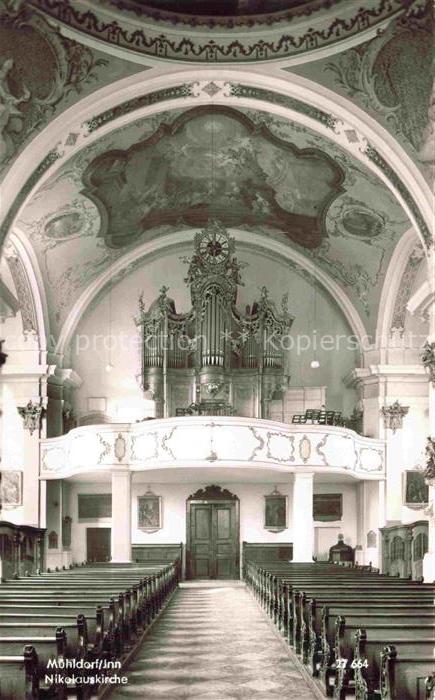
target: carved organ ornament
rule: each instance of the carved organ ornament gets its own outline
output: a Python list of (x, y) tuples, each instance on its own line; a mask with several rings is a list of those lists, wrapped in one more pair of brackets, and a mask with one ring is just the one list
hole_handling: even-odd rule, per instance
[[(190, 288), (192, 307), (186, 314), (177, 313), (174, 301), (167, 295), (168, 287), (163, 286), (158, 297), (146, 310), (142, 294), (139, 300), (139, 315), (134, 319), (142, 334), (142, 387), (156, 402), (156, 417), (175, 415), (232, 415), (236, 412), (232, 398), (237, 379), (245, 375), (245, 385), (254, 391), (255, 398), (254, 417), (267, 417), (267, 406), (275, 388), (284, 382), (284, 354), (282, 338), (291, 328), (294, 318), (288, 311), (288, 294), (283, 297), (280, 310), (270, 298), (266, 287), (262, 287), (258, 299), (242, 313), (237, 307), (238, 286), (242, 284), (240, 271), (245, 266), (235, 258), (235, 242), (219, 222), (213, 221), (195, 235), (193, 256), (180, 259), (189, 266), (185, 282)], [(170, 405), (171, 386), (189, 385), (190, 401), (186, 401), (184, 406)]]

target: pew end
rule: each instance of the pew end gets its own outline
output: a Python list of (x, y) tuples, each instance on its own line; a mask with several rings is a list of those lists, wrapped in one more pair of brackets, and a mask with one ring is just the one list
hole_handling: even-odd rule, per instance
[(7, 656), (0, 656), (0, 697), (4, 700), (17, 700), (18, 697), (24, 700), (37, 700), (39, 696), (38, 659), (34, 646), (29, 645), (25, 645), (21, 655)]

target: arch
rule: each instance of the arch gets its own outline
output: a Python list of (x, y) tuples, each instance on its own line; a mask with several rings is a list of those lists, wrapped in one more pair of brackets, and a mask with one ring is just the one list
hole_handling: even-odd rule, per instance
[[(430, 247), (432, 240), (432, 194), (420, 171), (397, 141), (377, 122), (349, 100), (310, 80), (288, 73), (271, 74), (264, 66), (255, 66), (251, 70), (186, 67), (165, 75), (158, 69), (139, 73), (102, 88), (65, 111), (45, 128), (18, 157), (6, 175), (3, 185), (3, 212), (0, 242), (31, 194), (65, 162), (83, 148), (105, 134), (140, 118), (163, 111), (206, 104), (219, 104), (257, 109), (301, 123), (334, 142), (367, 167), (388, 187), (414, 224), (425, 246)], [(30, 176), (26, 178), (29, 161), (39, 164)], [(212, 81), (218, 91), (210, 95), (206, 88)], [(72, 146), (68, 137), (72, 132), (77, 136)], [(347, 138), (350, 129), (356, 135), (351, 139)]]
[(395, 249), (391, 258), (385, 277), (380, 299), (378, 317), (376, 332), (376, 343), (379, 347), (384, 348), (388, 346), (388, 340), (390, 336), (390, 330), (395, 306), (396, 298), (402, 283), (402, 277), (411, 254), (419, 240), (415, 231), (412, 227), (402, 236)]
[[(89, 285), (80, 296), (71, 310), (61, 330), (55, 351), (60, 356), (64, 355), (68, 347), (78, 323), (93, 300), (97, 297), (113, 278), (121, 274), (123, 270), (156, 252), (164, 253), (186, 242), (186, 236), (193, 236), (195, 229), (169, 234), (141, 245), (123, 256)], [(302, 254), (286, 245), (268, 238), (262, 234), (257, 234), (258, 239), (253, 245), (252, 238), (252, 233), (236, 229), (229, 229), (238, 242), (245, 243), (248, 247), (269, 253), (274, 251), (282, 258), (290, 261), (302, 269), (308, 271), (328, 292), (338, 304), (358, 341), (363, 346), (366, 334), (365, 327), (359, 314), (346, 294), (332, 278)]]
[(8, 236), (7, 242), (11, 244), (12, 250), (15, 251), (22, 265), (25, 278), (24, 283), (27, 288), (24, 292), (32, 302), (36, 328), (35, 329), (39, 343), (39, 349), (42, 353), (48, 349), (47, 341), (49, 340), (49, 316), (44, 283), (36, 256), (27, 238), (19, 229), (15, 228)]

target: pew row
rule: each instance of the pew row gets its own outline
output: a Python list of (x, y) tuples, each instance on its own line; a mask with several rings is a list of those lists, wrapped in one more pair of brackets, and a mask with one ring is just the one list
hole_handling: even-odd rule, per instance
[[(380, 700), (387, 684), (385, 680), (388, 665), (390, 689), (385, 697), (398, 699), (412, 697), (409, 693), (424, 681), (424, 693), (418, 686), (419, 698), (429, 698), (434, 666), (435, 626), (434, 585), (383, 575), (369, 567), (344, 567), (330, 563), (295, 564), (282, 561), (267, 562), (244, 561), (244, 579), (254, 595), (327, 696), (333, 696), (338, 700), (356, 696), (358, 700)], [(383, 650), (394, 648), (396, 653), (387, 658)], [(414, 658), (416, 663), (406, 665), (405, 659)], [(432, 655), (432, 669), (427, 667), (427, 661)], [(363, 640), (370, 640), (369, 645), (363, 649)], [(424, 679), (419, 675), (423, 668), (426, 674)]]
[[(86, 661), (86, 668), (108, 668), (107, 675), (112, 674), (115, 661), (119, 665), (145, 632), (178, 584), (180, 577), (181, 565), (179, 560), (170, 563), (123, 566), (79, 567), (73, 576), (70, 570), (62, 572), (49, 572), (2, 583), (0, 592), (0, 700), (34, 699), (48, 695), (58, 699), (73, 695), (82, 700), (91, 696), (92, 690), (73, 682), (73, 670), (47, 675), (47, 668), (53, 666), (58, 669), (63, 660), (72, 661), (68, 668), (75, 668), (78, 661)], [(67, 690), (63, 680), (62, 673), (69, 674)], [(85, 671), (97, 678), (97, 671)], [(47, 687), (47, 679), (53, 679), (51, 687)]]

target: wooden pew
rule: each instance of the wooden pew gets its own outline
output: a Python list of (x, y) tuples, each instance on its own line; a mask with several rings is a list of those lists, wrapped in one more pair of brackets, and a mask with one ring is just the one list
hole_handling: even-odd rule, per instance
[(36, 670), (39, 680), (43, 677), (47, 669), (47, 665), (50, 660), (58, 662), (67, 658), (67, 646), (68, 642), (66, 633), (63, 628), (54, 629), (52, 634), (44, 636), (38, 635), (34, 635), (22, 628), (20, 635), (6, 636), (0, 636), (0, 656), (7, 656), (5, 655), (17, 656), (22, 655), (25, 646), (29, 646), (34, 647), (37, 651), (37, 659)]
[[(333, 621), (347, 613), (348, 623), (347, 628), (350, 633), (364, 624), (370, 628), (383, 630), (381, 622), (388, 625), (390, 638), (401, 642), (401, 637), (411, 632), (421, 637), (422, 642), (432, 638), (434, 633), (434, 611), (433, 602), (435, 586), (414, 581), (403, 580), (355, 569), (339, 569), (329, 564), (317, 565), (295, 565), (278, 562), (261, 564), (247, 562), (245, 566), (245, 577), (254, 594), (298, 652), (303, 654), (303, 660), (310, 663), (310, 654), (312, 670), (322, 668), (326, 691), (330, 694), (333, 687), (325, 676), (330, 676), (336, 688), (337, 697), (343, 698), (346, 692), (354, 689), (346, 686), (352, 680), (350, 673), (347, 677), (342, 673), (336, 678), (334, 655), (337, 649), (337, 635), (333, 625), (330, 631), (328, 647), (322, 660), (323, 650), (319, 641), (319, 614), (316, 610), (317, 598), (323, 603), (337, 603), (341, 608), (333, 610)], [(348, 644), (346, 664), (352, 663), (354, 653), (350, 641), (343, 639)]]
[[(307, 643), (308, 635), (308, 619), (304, 612), (307, 599), (319, 597), (328, 604), (331, 593), (331, 588), (321, 588), (307, 583), (304, 591), (294, 590), (292, 596), (288, 601), (288, 610), (289, 642), (295, 649), (298, 654), (302, 653), (303, 642)], [(339, 589), (334, 586), (334, 596), (339, 593), (341, 601), (351, 604), (362, 599), (372, 602), (387, 603), (398, 603), (406, 605), (430, 604), (434, 601), (432, 591), (425, 592), (411, 591), (404, 589), (395, 590), (380, 588), (373, 590), (367, 588), (362, 584), (359, 588), (353, 588)]]
[[(304, 608), (304, 615), (307, 627), (305, 637), (302, 631), (303, 649), (305, 643), (308, 649), (306, 663), (313, 676), (319, 675), (322, 652), (322, 632), (324, 615), (335, 615), (350, 616), (361, 615), (363, 620), (364, 615), (371, 615), (387, 614), (391, 621), (404, 614), (411, 622), (417, 617), (426, 621), (435, 621), (435, 606), (431, 603), (423, 603), (419, 602), (414, 604), (386, 601), (381, 602), (377, 599), (369, 601), (354, 600), (346, 602), (341, 598), (337, 599), (329, 598), (323, 599), (307, 599)], [(331, 631), (331, 638), (327, 633), (328, 641), (333, 646), (335, 631), (335, 619), (330, 617), (328, 627)]]
[(418, 582), (397, 579), (340, 567), (329, 564), (325, 567), (323, 564), (316, 570), (314, 565), (302, 565), (309, 567), (305, 569), (289, 565), (274, 565), (266, 570), (248, 563), (246, 568), (248, 572), (248, 581), (252, 586), (257, 597), (272, 617), (281, 627), (285, 627), (288, 622), (289, 612), (287, 608), (289, 604), (288, 599), (295, 587), (307, 591), (307, 585), (318, 588), (323, 587), (326, 592), (330, 592), (332, 585), (344, 592), (357, 586), (375, 590), (382, 584), (383, 589), (391, 593), (396, 590), (409, 594), (417, 590), (420, 596), (425, 590), (430, 598), (435, 591), (435, 587), (431, 585), (423, 586)]
[(101, 648), (102, 640), (104, 636), (104, 610), (100, 607), (95, 610), (90, 608), (91, 614), (87, 615), (83, 611), (79, 617), (75, 613), (65, 614), (61, 611), (58, 613), (53, 612), (53, 608), (48, 608), (44, 613), (36, 607), (32, 607), (32, 612), (21, 612), (3, 613), (0, 609), (0, 630), (2, 625), (36, 626), (41, 623), (54, 627), (74, 627), (74, 624), (83, 625), (81, 619), (77, 620), (78, 617), (86, 621), (86, 628), (87, 646), (88, 650), (97, 650)]
[[(352, 662), (354, 658), (355, 634), (362, 626), (358, 623), (348, 623), (344, 617), (338, 617), (336, 621), (336, 634), (332, 660), (323, 657), (321, 671), (321, 677), (325, 684), (325, 688), (330, 692), (331, 684), (331, 674), (334, 678), (334, 697), (340, 700), (344, 699), (349, 691), (354, 688), (354, 676), (352, 666)], [(435, 644), (435, 624), (419, 623), (417, 619), (413, 624), (373, 623), (365, 625), (366, 634), (373, 639), (380, 637), (384, 639), (397, 640), (411, 638), (425, 640), (430, 639)]]
[[(49, 637), (56, 630), (56, 626), (49, 622), (27, 622), (23, 623), (8, 623), (0, 622), (0, 640), (4, 639), (21, 638), (26, 635), (30, 635), (32, 639)], [(65, 624), (57, 629), (62, 629), (64, 633), (68, 635), (68, 644), (66, 650), (66, 656), (74, 658), (82, 658), (87, 654), (88, 646), (86, 618), (80, 614), (74, 622)]]
[[(354, 673), (355, 677), (355, 692), (358, 700), (368, 700), (376, 695), (381, 696), (381, 689), (384, 684), (382, 680), (382, 656), (391, 652), (395, 659), (397, 655), (401, 658), (426, 658), (432, 656), (432, 669), (435, 663), (433, 658), (434, 644), (434, 638), (429, 638), (424, 640), (415, 638), (391, 639), (385, 640), (377, 638), (372, 634), (370, 639), (367, 638), (367, 632), (364, 628), (356, 631), (355, 640), (355, 649), (354, 653), (355, 663)], [(396, 698), (402, 698), (396, 690)]]
[[(88, 659), (99, 655), (119, 658), (137, 636), (139, 627), (143, 628), (152, 620), (169, 594), (177, 585), (180, 575), (180, 562), (169, 563), (165, 561), (164, 565), (121, 567), (106, 566), (95, 569), (79, 568), (74, 575), (57, 572), (30, 577), (0, 586), (0, 638), (6, 651), (0, 650), (1, 656), (22, 656), (23, 641), (31, 641), (42, 650), (39, 663), (40, 670), (45, 669), (54, 637), (49, 636), (59, 624), (70, 632), (64, 655)], [(77, 617), (77, 612), (84, 610), (89, 614), (87, 620), (83, 612)]]
[(434, 655), (418, 657), (408, 656), (400, 657), (393, 655), (396, 650), (392, 648), (384, 655), (381, 664), (381, 700), (414, 700), (421, 697), (425, 700), (433, 700), (435, 683), (433, 670), (434, 666)]
[(39, 697), (38, 658), (34, 647), (30, 645), (26, 645), (21, 649), (19, 654), (13, 655), (8, 653), (7, 655), (0, 655), (0, 696), (2, 700), (35, 700)]

